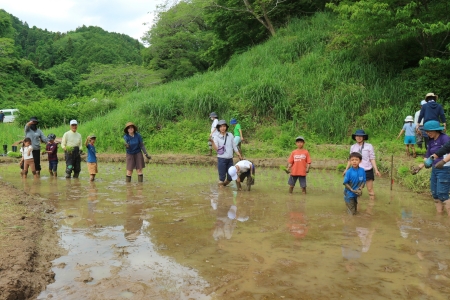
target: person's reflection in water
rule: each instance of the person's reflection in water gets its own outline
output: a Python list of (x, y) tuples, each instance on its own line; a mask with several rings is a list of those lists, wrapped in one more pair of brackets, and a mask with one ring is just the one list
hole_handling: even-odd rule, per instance
[(219, 190), (218, 192), (217, 211), (215, 227), (212, 235), (215, 240), (218, 241), (222, 239), (230, 239), (236, 226), (237, 221), (243, 222), (247, 221), (249, 217), (244, 209), (238, 209), (239, 200), (237, 198), (239, 194), (235, 191), (233, 191), (231, 196), (228, 190)]
[(300, 246), (300, 240), (307, 236), (308, 231), (308, 227), (307, 220), (305, 212), (306, 211), (305, 206), (305, 201), (300, 200), (297, 204), (295, 200), (289, 200), (287, 203), (288, 215), (287, 213), (288, 218), (288, 222), (286, 225), (289, 232), (296, 240), (293, 245)]
[(96, 205), (98, 202), (98, 190), (96, 186), (95, 182), (91, 181), (88, 190), (88, 212), (87, 221), (91, 226), (96, 224), (95, 215)]
[(81, 182), (78, 180), (70, 181), (68, 180), (66, 184), (66, 200), (72, 201), (75, 200), (79, 200), (81, 196)]
[(400, 234), (404, 239), (408, 239), (409, 233), (413, 230), (420, 230), (420, 228), (415, 228), (411, 226), (413, 222), (412, 217), (412, 212), (411, 210), (406, 208), (402, 208), (401, 211), (401, 219), (396, 221), (400, 230)]
[(348, 272), (352, 272), (355, 271), (355, 262), (360, 258), (362, 253), (365, 253), (369, 251), (375, 229), (371, 229), (363, 227), (358, 227), (354, 228), (350, 220), (349, 224), (345, 224), (343, 227), (343, 239), (341, 247), (342, 255), (345, 260), (345, 267)]
[(124, 237), (129, 241), (134, 241), (140, 235), (143, 222), (142, 215), (141, 217), (143, 206), (143, 186), (144, 185), (140, 184), (133, 186), (129, 184), (127, 186), (126, 219), (124, 225)]

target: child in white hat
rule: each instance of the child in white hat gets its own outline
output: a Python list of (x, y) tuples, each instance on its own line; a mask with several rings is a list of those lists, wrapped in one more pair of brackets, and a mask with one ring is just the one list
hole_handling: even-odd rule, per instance
[(404, 143), (406, 146), (406, 153), (409, 158), (410, 154), (411, 156), (409, 148), (410, 146), (412, 150), (412, 155), (415, 159), (416, 155), (414, 144), (416, 143), (416, 139), (415, 135), (417, 128), (417, 124), (414, 123), (414, 120), (412, 116), (408, 116), (405, 118), (405, 122), (402, 129), (397, 137), (398, 140), (404, 131), (405, 133)]
[(232, 180), (235, 180), (239, 190), (241, 190), (241, 182), (243, 182), (247, 177), (247, 190), (250, 191), (251, 187), (254, 183), (255, 175), (255, 167), (253, 163), (247, 160), (242, 160), (235, 164), (237, 165), (231, 167), (228, 169), (228, 173), (231, 177)]

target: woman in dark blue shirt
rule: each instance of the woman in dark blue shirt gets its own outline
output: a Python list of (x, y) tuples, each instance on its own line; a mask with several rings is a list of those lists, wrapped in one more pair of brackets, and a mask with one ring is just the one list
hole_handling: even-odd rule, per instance
[(148, 154), (143, 142), (142, 136), (137, 132), (138, 130), (135, 124), (131, 122), (128, 122), (125, 127), (124, 131), (125, 135), (123, 137), (125, 142), (126, 152), (126, 167), (127, 171), (126, 178), (126, 182), (131, 182), (131, 177), (134, 169), (136, 169), (138, 176), (138, 182), (143, 182), (143, 175), (142, 171), (145, 166), (144, 158), (142, 152), (149, 159), (151, 158)]

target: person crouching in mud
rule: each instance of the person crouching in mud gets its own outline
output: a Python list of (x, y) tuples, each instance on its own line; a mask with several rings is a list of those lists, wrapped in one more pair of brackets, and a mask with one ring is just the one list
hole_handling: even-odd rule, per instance
[(247, 179), (247, 190), (250, 191), (251, 187), (251, 185), (254, 185), (255, 171), (255, 167), (253, 163), (247, 160), (240, 160), (236, 165), (231, 167), (228, 169), (228, 173), (231, 177), (232, 180), (236, 180), (236, 183), (239, 191), (240, 190), (242, 189), (241, 184), (245, 179), (246, 177)]
[(81, 170), (81, 158), (80, 153), (82, 149), (82, 139), (81, 134), (77, 132), (78, 124), (76, 120), (70, 120), (70, 130), (65, 133), (62, 138), (61, 146), (64, 151), (65, 155), (66, 167), (66, 178), (71, 178), (72, 170), (74, 173), (72, 178), (78, 178)]
[(210, 140), (212, 144), (213, 149), (217, 152), (218, 164), (219, 182), (219, 186), (224, 186), (228, 185), (231, 181), (231, 177), (228, 173), (228, 169), (233, 166), (233, 150), (238, 156), (241, 161), (242, 157), (234, 141), (234, 135), (228, 132), (227, 131), (229, 127), (225, 120), (219, 120), (217, 126), (218, 134), (214, 135)]

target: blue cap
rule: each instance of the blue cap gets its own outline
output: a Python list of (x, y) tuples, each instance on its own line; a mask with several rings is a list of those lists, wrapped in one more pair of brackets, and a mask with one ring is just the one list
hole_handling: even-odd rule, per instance
[(236, 119), (234, 118), (232, 118), (230, 122), (231, 125), (234, 125), (238, 123)]

